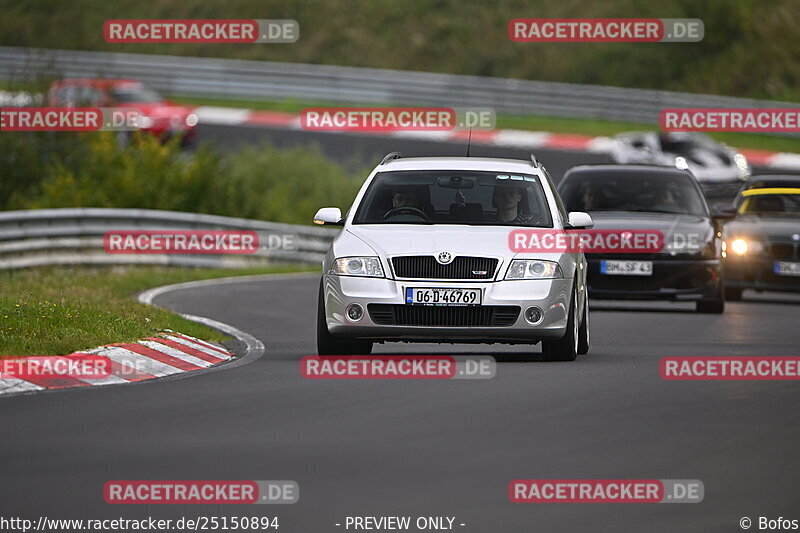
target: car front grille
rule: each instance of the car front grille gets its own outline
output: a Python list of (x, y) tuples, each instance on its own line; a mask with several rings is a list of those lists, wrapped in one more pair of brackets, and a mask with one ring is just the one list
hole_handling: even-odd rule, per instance
[(392, 258), (392, 263), (396, 276), (400, 278), (415, 279), (467, 279), (481, 280), (492, 279), (498, 265), (498, 259), (494, 258), (459, 256), (455, 257), (450, 264), (440, 264), (434, 256), (404, 256)]
[(371, 319), (375, 324), (384, 325), (448, 327), (505, 327), (513, 325), (516, 321), (520, 312), (520, 306), (456, 306), (448, 307), (422, 306), (395, 304), (368, 304), (368, 311)]
[(770, 254), (772, 258), (779, 260), (794, 260), (798, 259), (798, 246), (792, 243), (773, 243), (770, 247)]

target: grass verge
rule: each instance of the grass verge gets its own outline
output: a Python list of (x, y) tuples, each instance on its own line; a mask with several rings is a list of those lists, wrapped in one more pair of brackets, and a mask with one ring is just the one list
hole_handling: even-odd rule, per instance
[[(654, 130), (659, 128), (651, 124), (645, 124), (604, 120), (524, 115), (496, 115), (496, 127), (500, 129), (515, 129), (556, 133), (577, 134), (596, 136), (610, 136), (629, 131)], [(304, 101), (289, 99), (277, 101), (249, 100), (234, 100), (210, 98), (175, 96), (173, 100), (189, 105), (232, 107), (297, 113), (306, 107), (353, 106), (357, 104)], [(800, 139), (774, 135), (747, 133), (712, 132), (710, 136), (729, 145), (742, 149), (752, 149), (782, 152), (800, 152)]]
[(133, 296), (139, 291), (158, 286), (197, 280), (243, 275), (306, 271), (318, 270), (314, 267), (288, 265), (235, 270), (136, 266), (93, 268), (67, 267), (42, 268), (0, 272), (0, 355), (60, 355), (93, 348), (105, 344), (136, 341), (164, 329), (171, 329), (204, 339), (220, 341), (228, 337), (214, 330), (187, 320), (169, 311), (138, 303)]

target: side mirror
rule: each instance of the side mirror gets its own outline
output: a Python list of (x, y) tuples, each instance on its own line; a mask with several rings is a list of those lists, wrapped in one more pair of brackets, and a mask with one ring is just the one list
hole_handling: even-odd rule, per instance
[(344, 226), (344, 220), (342, 219), (341, 210), (336, 207), (320, 208), (313, 219), (314, 224), (327, 225), (333, 225)]
[(568, 215), (568, 223), (571, 229), (591, 229), (594, 227), (594, 223), (591, 217), (588, 213), (582, 212), (570, 212)]
[(712, 217), (716, 219), (731, 219), (735, 218), (737, 210), (732, 204), (723, 202), (716, 202), (712, 207)]

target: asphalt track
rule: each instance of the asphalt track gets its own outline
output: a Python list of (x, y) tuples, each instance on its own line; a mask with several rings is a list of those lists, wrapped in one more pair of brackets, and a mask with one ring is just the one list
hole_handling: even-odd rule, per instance
[[(304, 275), (202, 287), (165, 294), (155, 300), (161, 306), (226, 322), (263, 340), (267, 354), (250, 364), (180, 380), (12, 397), (0, 400), (0, 516), (79, 518), (278, 515), (282, 533), (342, 531), (345, 515), (456, 516), (456, 530), (475, 532), (562, 531), (658, 531), (738, 532), (740, 517), (800, 518), (797, 496), (800, 483), (798, 407), (800, 392), (796, 382), (668, 382), (659, 378), (658, 365), (661, 356), (727, 355), (800, 356), (799, 297), (750, 293), (719, 316), (694, 314), (690, 304), (592, 302), (592, 351), (571, 364), (540, 362), (537, 347), (390, 344), (376, 347), (375, 353), (430, 354), (492, 354), (500, 361), (494, 380), (415, 381), (316, 381), (300, 377), (300, 358), (315, 353), (314, 324), (318, 276)], [(290, 479), (300, 483), (300, 502), (286, 506), (113, 506), (103, 503), (102, 484), (112, 479)], [(509, 481), (520, 478), (702, 479), (706, 498), (699, 504), (511, 504), (506, 494)], [(539, 156), (553, 171), (597, 156), (550, 151)], [(323, 150), (345, 153), (357, 142), (342, 136), (323, 141)], [(369, 138), (358, 145), (364, 154), (390, 151)], [(443, 151), (453, 148), (407, 145), (396, 149)], [(224, 131), (224, 142), (236, 142)]]

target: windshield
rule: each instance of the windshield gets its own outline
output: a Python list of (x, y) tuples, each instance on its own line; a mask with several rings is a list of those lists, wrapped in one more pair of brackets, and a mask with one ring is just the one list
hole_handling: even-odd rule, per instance
[(540, 227), (552, 227), (552, 219), (540, 180), (537, 176), (496, 172), (462, 171), (398, 171), (380, 173), (374, 178), (357, 210), (354, 224), (453, 224)]
[(785, 215), (796, 216), (800, 215), (800, 189), (796, 189), (797, 192), (788, 192), (784, 193), (774, 192), (767, 189), (760, 190), (756, 189), (751, 194), (746, 196), (738, 211), (739, 214), (756, 214)]
[(141, 86), (127, 86), (125, 87), (119, 87), (112, 90), (111, 94), (114, 100), (119, 103), (156, 103), (161, 102), (165, 99), (155, 91)]
[(560, 190), (561, 195), (569, 211), (584, 211), (588, 212), (607, 211), (622, 211), (684, 214), (708, 216), (708, 210), (699, 190), (688, 175), (676, 174), (637, 172), (592, 171), (575, 174), (565, 181)]

